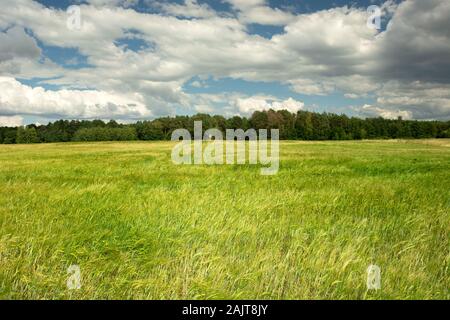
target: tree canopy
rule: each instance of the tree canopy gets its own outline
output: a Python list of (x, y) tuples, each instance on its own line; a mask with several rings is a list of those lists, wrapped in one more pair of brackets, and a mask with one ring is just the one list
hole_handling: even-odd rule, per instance
[(78, 141), (115, 141), (138, 140), (169, 140), (174, 129), (185, 128), (193, 134), (194, 121), (202, 121), (204, 131), (215, 127), (225, 133), (225, 129), (280, 129), (280, 139), (287, 140), (334, 140), (403, 138), (407, 139), (428, 138), (450, 138), (450, 121), (422, 121), (397, 119), (371, 118), (364, 119), (329, 113), (317, 113), (306, 111), (301, 111), (294, 113), (284, 110), (277, 111), (269, 110), (267, 111), (255, 111), (250, 118), (235, 116), (227, 119), (218, 115), (199, 114), (187, 116), (164, 117), (148, 121), (139, 121), (133, 124), (120, 124), (113, 120), (106, 122), (100, 120), (84, 121), (74, 120), (61, 120), (45, 125), (32, 125), (16, 128), (0, 127), (0, 143), (6, 144), (15, 143), (40, 143)]

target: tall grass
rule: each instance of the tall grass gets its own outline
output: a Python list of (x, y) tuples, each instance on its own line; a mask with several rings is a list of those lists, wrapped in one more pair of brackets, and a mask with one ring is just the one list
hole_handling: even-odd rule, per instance
[[(421, 141), (282, 142), (280, 172), (273, 176), (260, 176), (260, 167), (250, 165), (174, 166), (170, 158), (172, 142), (82, 143), (0, 146), (0, 298), (7, 299), (185, 299), (260, 299), (449, 299), (450, 223), (450, 140), (425, 140)], [(376, 291), (366, 289), (366, 269), (371, 264), (379, 265), (382, 271), (381, 289)], [(81, 290), (67, 290), (67, 269), (72, 263), (81, 267), (82, 285)]]

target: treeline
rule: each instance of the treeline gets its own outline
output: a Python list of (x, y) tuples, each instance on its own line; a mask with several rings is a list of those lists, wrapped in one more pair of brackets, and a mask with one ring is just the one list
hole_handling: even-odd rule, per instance
[(317, 113), (305, 111), (294, 113), (285, 110), (277, 111), (255, 111), (250, 118), (235, 116), (228, 119), (222, 116), (212, 116), (205, 114), (199, 114), (192, 116), (163, 117), (150, 121), (142, 121), (132, 124), (120, 124), (113, 120), (106, 123), (100, 120), (86, 121), (70, 120), (61, 120), (45, 125), (31, 125), (16, 128), (0, 127), (0, 143), (8, 144), (19, 143), (39, 143), (81, 141), (117, 141), (140, 140), (169, 140), (174, 129), (185, 128), (193, 134), (194, 121), (202, 121), (204, 131), (215, 127), (223, 132), (227, 129), (280, 129), (280, 139), (287, 140), (335, 140), (403, 138), (407, 139), (430, 138), (450, 138), (450, 121), (418, 121), (404, 120), (400, 118), (394, 120), (379, 118), (372, 118), (364, 119), (328, 113)]

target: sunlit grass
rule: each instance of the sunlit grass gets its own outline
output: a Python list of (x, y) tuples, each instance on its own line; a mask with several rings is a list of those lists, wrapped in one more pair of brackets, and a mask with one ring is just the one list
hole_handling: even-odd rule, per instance
[[(114, 298), (137, 299), (218, 299), (223, 298), (242, 299), (413, 299), (450, 298), (450, 240), (450, 140), (415, 141), (281, 142), (281, 160), (279, 173), (274, 176), (262, 176), (257, 165), (174, 166), (169, 155), (173, 144), (169, 142), (85, 143), (0, 146), (0, 298), (77, 299)], [(366, 291), (366, 269), (371, 264), (379, 265), (382, 271), (381, 291)], [(78, 263), (82, 273), (82, 289), (72, 292), (66, 288), (67, 267)]]

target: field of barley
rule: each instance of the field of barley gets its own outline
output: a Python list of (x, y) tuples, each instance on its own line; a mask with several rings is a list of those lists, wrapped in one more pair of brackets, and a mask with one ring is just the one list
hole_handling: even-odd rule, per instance
[[(409, 141), (280, 142), (281, 163), (278, 175), (262, 176), (258, 165), (174, 165), (171, 160), (172, 142), (80, 143), (0, 146), (0, 299), (450, 299), (450, 140), (419, 140)], [(381, 290), (366, 290), (367, 267), (373, 263), (381, 268)], [(81, 271), (81, 289), (67, 289), (68, 267), (77, 264)]]

